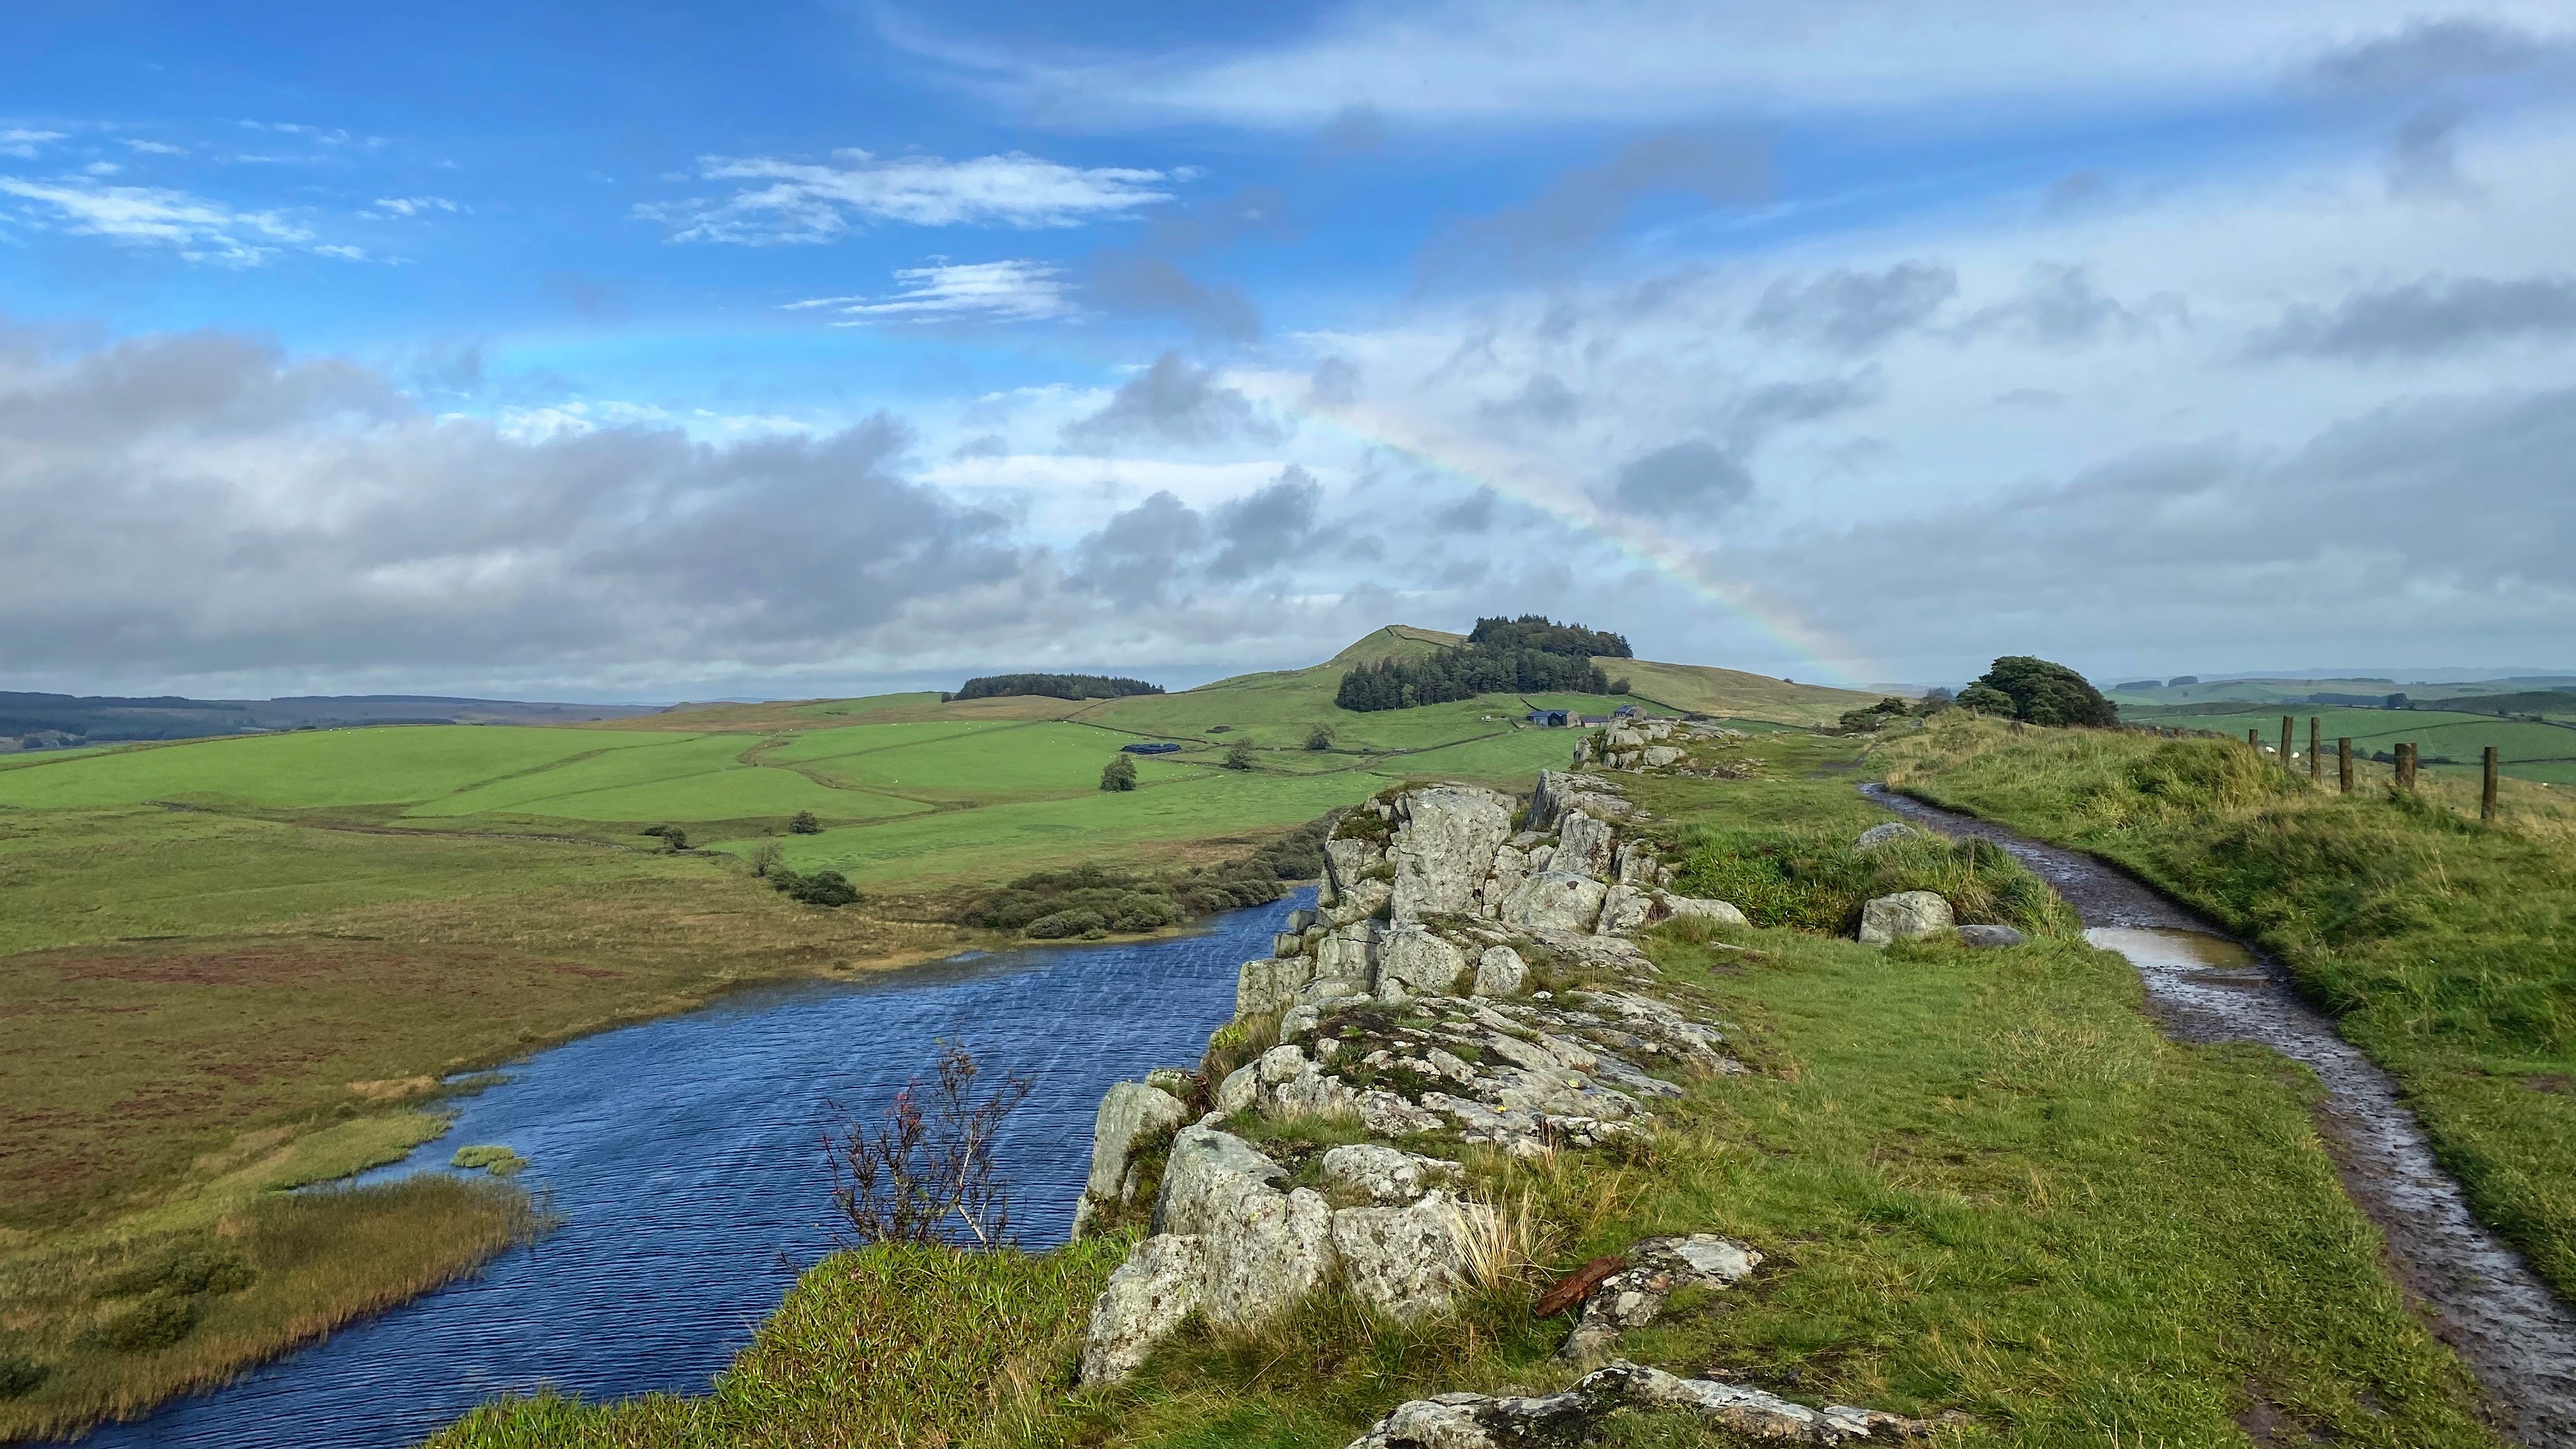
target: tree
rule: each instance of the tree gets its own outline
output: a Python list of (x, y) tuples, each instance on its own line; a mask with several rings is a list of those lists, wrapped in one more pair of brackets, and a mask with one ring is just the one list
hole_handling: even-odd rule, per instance
[(783, 850), (777, 841), (768, 840), (756, 847), (748, 859), (751, 874), (757, 878), (767, 878), (783, 868)]
[(816, 815), (811, 810), (800, 810), (792, 817), (788, 828), (791, 833), (808, 835), (821, 833), (822, 828)]
[(1335, 741), (1334, 731), (1327, 725), (1319, 722), (1310, 731), (1304, 742), (1304, 748), (1309, 751), (1319, 752), (1330, 751)]
[(676, 825), (665, 825), (659, 831), (667, 851), (675, 853), (686, 851), (688, 847), (688, 839), (685, 829)]
[(1131, 791), (1137, 787), (1137, 771), (1133, 759), (1124, 753), (1119, 753), (1105, 766), (1101, 776), (1099, 788), (1104, 791), (1118, 792)]
[(1624, 696), (1632, 693), (1632, 684), (1630, 679), (1624, 676), (1610, 680), (1608, 687), (1608, 693), (1612, 695)]
[(2047, 726), (2117, 726), (2118, 709), (2076, 671), (2059, 664), (2029, 656), (2008, 656), (1995, 660), (1991, 670), (1961, 695), (1961, 702), (1984, 711), (1990, 706), (1969, 701), (1969, 696), (1985, 688), (2010, 699), (2012, 716), (2029, 723)]
[(988, 1087), (978, 1087), (985, 1070), (962, 1044), (941, 1041), (933, 1082), (916, 1077), (892, 1099), (875, 1126), (852, 1118), (824, 1135), (835, 1178), (834, 1203), (862, 1245), (884, 1242), (926, 1244), (946, 1241), (960, 1226), (984, 1247), (1008, 1242), (1010, 1189), (995, 1162), (995, 1145), (1007, 1119), (1034, 1089), (1033, 1076), (1005, 1073)]
[(1909, 713), (1909, 707), (1904, 700), (1894, 697), (1884, 697), (1871, 707), (1846, 712), (1840, 717), (1839, 726), (1844, 733), (1858, 733), (1875, 732), (1889, 719), (1903, 717)]
[(1230, 746), (1225, 753), (1222, 763), (1224, 768), (1236, 771), (1250, 771), (1255, 767), (1251, 748), (1247, 742), (1237, 741)]
[(2016, 707), (2010, 695), (1980, 681), (1969, 685), (1960, 692), (1955, 701), (1958, 706), (1983, 714), (1991, 714), (2009, 718), (2014, 716)]

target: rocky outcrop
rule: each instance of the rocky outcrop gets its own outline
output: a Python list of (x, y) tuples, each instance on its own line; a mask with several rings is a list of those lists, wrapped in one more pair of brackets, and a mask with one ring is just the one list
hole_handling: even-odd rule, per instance
[(1199, 1306), (1213, 1324), (1236, 1326), (1258, 1323), (1289, 1306), (1321, 1283), (1331, 1266), (1330, 1209), (1323, 1196), (1307, 1188), (1286, 1189), (1287, 1170), (1241, 1139), (1211, 1127), (1185, 1127), (1174, 1141), (1153, 1219), (1153, 1233), (1130, 1256), (1145, 1252), (1157, 1237), (1175, 1235), (1197, 1239), (1200, 1257)]
[(1332, 1214), (1330, 1236), (1346, 1283), (1357, 1297), (1377, 1310), (1399, 1319), (1414, 1318), (1447, 1306), (1467, 1276), (1468, 1215), (1487, 1212), (1479, 1205), (1464, 1205), (1444, 1191), (1433, 1191), (1404, 1206), (1349, 1208)]
[(1132, 1372), (1158, 1343), (1200, 1307), (1206, 1269), (1198, 1236), (1164, 1234), (1147, 1238), (1128, 1254), (1095, 1302), (1080, 1361), (1082, 1383), (1114, 1382)]
[(1840, 1404), (1815, 1410), (1759, 1389), (1719, 1380), (1686, 1378), (1619, 1360), (1594, 1371), (1560, 1394), (1529, 1397), (1446, 1394), (1402, 1404), (1350, 1445), (1348, 1449), (1546, 1449), (1590, 1443), (1607, 1428), (1609, 1417), (1623, 1406), (1685, 1411), (1734, 1434), (1781, 1443), (1824, 1445), (1921, 1439), (1934, 1431), (1932, 1423)]
[(1865, 903), (1857, 938), (1862, 944), (1882, 946), (1895, 942), (1933, 938), (1950, 932), (1955, 924), (1952, 908), (1940, 894), (1926, 890), (1912, 890), (1874, 899)]
[(1391, 902), (1394, 919), (1400, 922), (1441, 914), (1475, 914), (1480, 903), (1480, 888), (1492, 869), (1497, 851), (1512, 833), (1511, 800), (1492, 791), (1458, 786), (1437, 786), (1405, 792), (1395, 803), (1399, 822), (1387, 853), (1395, 868)]
[(1658, 904), (1667, 915), (1674, 917), (1692, 917), (1709, 920), (1720, 925), (1740, 927), (1749, 925), (1748, 919), (1739, 908), (1726, 901), (1666, 894), (1661, 897)]
[(1394, 1206), (1416, 1202), (1435, 1188), (1456, 1191), (1464, 1187), (1464, 1170), (1458, 1163), (1407, 1152), (1376, 1144), (1351, 1144), (1331, 1148), (1324, 1153), (1320, 1165), (1321, 1181), (1328, 1192), (1359, 1197), (1376, 1206)]
[(1598, 1281), (1583, 1297), (1579, 1320), (1558, 1352), (1560, 1357), (1585, 1367), (1605, 1361), (1619, 1334), (1652, 1323), (1676, 1290), (1687, 1285), (1723, 1290), (1748, 1275), (1762, 1260), (1762, 1255), (1743, 1244), (1712, 1234), (1643, 1239), (1626, 1255), (1628, 1267)]
[(1093, 1153), (1086, 1188), (1088, 1196), (1099, 1201), (1123, 1196), (1131, 1149), (1139, 1139), (1172, 1130), (1188, 1119), (1189, 1109), (1171, 1093), (1144, 1084), (1122, 1081), (1112, 1085), (1096, 1112)]
[(1382, 940), (1375, 984), (1376, 993), (1384, 999), (1400, 1000), (1413, 995), (1445, 995), (1452, 992), (1460, 974), (1467, 969), (1467, 956), (1458, 947), (1415, 921), (1401, 921)]
[(1498, 916), (1504, 925), (1522, 929), (1553, 929), (1588, 932), (1594, 928), (1607, 895), (1607, 887), (1597, 879), (1572, 871), (1559, 871), (1551, 868), (1526, 877), (1503, 903)]

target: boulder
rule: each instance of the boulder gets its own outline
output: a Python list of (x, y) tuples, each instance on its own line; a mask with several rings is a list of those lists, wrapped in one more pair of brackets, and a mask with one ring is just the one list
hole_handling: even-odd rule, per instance
[(1644, 768), (1659, 769), (1674, 764), (1683, 758), (1685, 752), (1679, 748), (1667, 745), (1651, 745), (1640, 752), (1640, 762)]
[(1629, 810), (1627, 803), (1617, 795), (1607, 781), (1595, 776), (1575, 772), (1542, 771), (1533, 794), (1527, 825), (1531, 830), (1544, 832), (1556, 829), (1567, 810), (1588, 807), (1605, 817), (1615, 817)]
[(1954, 927), (1953, 910), (1942, 896), (1929, 890), (1914, 890), (1874, 899), (1865, 904), (1857, 939), (1863, 944), (1884, 946), (1894, 941), (1926, 939), (1946, 933)]
[(1378, 1144), (1357, 1144), (1332, 1147), (1321, 1160), (1321, 1179), (1326, 1188), (1367, 1198), (1373, 1205), (1392, 1206), (1414, 1203), (1436, 1187), (1455, 1189), (1464, 1184), (1464, 1168), (1457, 1162), (1414, 1154)]
[(1295, 998), (1296, 991), (1317, 975), (1319, 959), (1300, 956), (1263, 958), (1247, 961), (1239, 970), (1234, 1014), (1239, 1018), (1278, 1011)]
[(1589, 932), (1597, 922), (1607, 889), (1601, 882), (1586, 875), (1550, 869), (1528, 877), (1504, 903), (1500, 919), (1504, 925), (1524, 929), (1551, 928), (1574, 932)]
[(1373, 840), (1350, 838), (1334, 838), (1326, 841), (1323, 847), (1325, 874), (1319, 894), (1319, 905), (1332, 908), (1369, 871), (1383, 862), (1385, 853), (1382, 844)]
[(1118, 1195), (1127, 1173), (1129, 1154), (1134, 1143), (1140, 1138), (1178, 1127), (1190, 1117), (1186, 1105), (1167, 1091), (1138, 1083), (1122, 1081), (1113, 1084), (1104, 1096), (1096, 1114), (1093, 1152), (1085, 1191), (1093, 1198), (1106, 1199)]
[(1721, 925), (1742, 927), (1751, 924), (1743, 912), (1733, 904), (1721, 900), (1666, 894), (1660, 897), (1658, 904), (1663, 912), (1672, 917), (1695, 917), (1709, 920)]
[(1619, 845), (1615, 853), (1614, 875), (1610, 878), (1615, 884), (1636, 885), (1652, 883), (1659, 868), (1656, 851), (1652, 842), (1644, 839), (1631, 839)]
[(1281, 1042), (1300, 1042), (1315, 1030), (1324, 1009), (1321, 1004), (1300, 1004), (1289, 1007), (1282, 1013), (1278, 1029)]
[(1489, 918), (1498, 916), (1501, 904), (1526, 876), (1531, 868), (1526, 846), (1536, 840), (1516, 837), (1497, 849), (1490, 875), (1481, 887), (1481, 914)]
[(1366, 994), (1374, 980), (1384, 925), (1371, 919), (1335, 927), (1317, 941), (1312, 959), (1311, 979), (1345, 982), (1354, 994)]
[(1456, 979), (1468, 963), (1459, 948), (1416, 922), (1405, 921), (1392, 928), (1380, 942), (1378, 966), (1374, 983), (1375, 993), (1382, 999), (1392, 1001), (1423, 995), (1446, 995), (1454, 993)]
[(1605, 821), (1584, 813), (1571, 812), (1561, 817), (1559, 845), (1550, 863), (1551, 869), (1600, 877), (1610, 874), (1616, 837), (1615, 828)]
[(1861, 834), (1854, 842), (1854, 850), (1866, 851), (1888, 843), (1918, 834), (1914, 827), (1902, 821), (1890, 821), (1872, 827)]
[(1647, 924), (1655, 903), (1648, 893), (1624, 883), (1608, 888), (1596, 927), (1597, 934), (1624, 935), (1633, 933)]
[(1337, 903), (1328, 913), (1329, 920), (1336, 926), (1363, 922), (1386, 913), (1393, 896), (1393, 886), (1383, 879), (1361, 878), (1338, 892)]
[(1174, 1330), (1201, 1302), (1205, 1269), (1200, 1239), (1189, 1235), (1157, 1234), (1138, 1242), (1095, 1301), (1080, 1361), (1080, 1382), (1089, 1385), (1115, 1383), (1140, 1365), (1154, 1344)]
[(1246, 1065), (1227, 1075), (1212, 1092), (1213, 1114), (1222, 1117), (1229, 1117), (1252, 1108), (1258, 1103), (1260, 1084), (1255, 1065)]
[(1527, 979), (1527, 966), (1522, 957), (1509, 946), (1493, 946), (1484, 951), (1478, 960), (1472, 995), (1483, 997), (1516, 996), (1523, 988)]
[(1254, 1073), (1254, 1103), (1272, 1117), (1345, 1116), (1356, 1110), (1356, 1098), (1349, 1086), (1308, 1058), (1302, 1047), (1285, 1043), (1266, 1052), (1249, 1070)]
[(2015, 928), (1997, 924), (1972, 924), (1956, 927), (1957, 936), (1961, 943), (1973, 948), (2005, 948), (2025, 944), (2027, 937)]
[(1446, 1306), (1465, 1279), (1468, 1266), (1466, 1213), (1481, 1209), (1462, 1205), (1444, 1191), (1433, 1191), (1407, 1206), (1340, 1209), (1331, 1215), (1331, 1244), (1347, 1284), (1357, 1296), (1379, 1311), (1397, 1318), (1413, 1318)]
[(1479, 888), (1492, 868), (1497, 849), (1512, 833), (1510, 800), (1492, 791), (1460, 786), (1435, 786), (1407, 792), (1398, 799), (1399, 820), (1388, 853), (1396, 868), (1391, 901), (1394, 919), (1411, 920), (1434, 914), (1475, 914)]
[(1213, 1128), (1183, 1128), (1175, 1140), (1152, 1223), (1156, 1232), (1199, 1237), (1204, 1267), (1201, 1307), (1211, 1322), (1227, 1326), (1249, 1326), (1285, 1309), (1317, 1285), (1332, 1268), (1331, 1209), (1321, 1195), (1304, 1188), (1281, 1192), (1288, 1172), (1241, 1139)]
[(1624, 750), (1642, 747), (1646, 742), (1646, 737), (1641, 730), (1625, 726), (1616, 726), (1606, 730), (1605, 745), (1612, 750)]

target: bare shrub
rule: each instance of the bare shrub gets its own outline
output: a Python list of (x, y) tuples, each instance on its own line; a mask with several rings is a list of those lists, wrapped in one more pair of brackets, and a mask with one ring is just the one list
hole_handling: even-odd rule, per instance
[(994, 1147), (1004, 1123), (1035, 1087), (1033, 1075), (1005, 1073), (986, 1085), (985, 1070), (962, 1044), (941, 1041), (933, 1081), (914, 1078), (886, 1107), (875, 1124), (848, 1117), (824, 1136), (835, 1182), (834, 1202), (860, 1244), (892, 1243), (931, 1244), (953, 1240), (952, 1218), (982, 1247), (1008, 1242), (1010, 1188), (995, 1162)]

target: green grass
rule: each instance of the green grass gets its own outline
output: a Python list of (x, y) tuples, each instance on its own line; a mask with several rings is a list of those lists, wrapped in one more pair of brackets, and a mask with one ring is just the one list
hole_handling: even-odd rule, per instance
[[(2243, 1446), (2239, 1416), (2267, 1416), (2312, 1439), (2403, 1449), (2489, 1445), (2470, 1383), (2382, 1274), (2377, 1237), (2344, 1196), (2309, 1120), (2314, 1082), (2269, 1053), (2172, 1044), (2141, 1012), (2134, 970), (2063, 932), (2004, 952), (1930, 944), (1875, 950), (1785, 928), (1727, 933), (1738, 952), (1670, 927), (1651, 942), (1669, 993), (1728, 1028), (1754, 1074), (1701, 1081), (1666, 1112), (1651, 1154), (1563, 1151), (1534, 1164), (1466, 1152), (1476, 1194), (1533, 1209), (1532, 1268), (1425, 1323), (1391, 1324), (1331, 1291), (1254, 1333), (1186, 1329), (1125, 1386), (1078, 1389), (1071, 1371), (1089, 1301), (1126, 1244), (1118, 1238), (1039, 1257), (912, 1250), (841, 1254), (810, 1270), (711, 1393), (596, 1406), (558, 1397), (491, 1403), (432, 1441), (441, 1449), (842, 1444), (1337, 1449), (1401, 1399), (1450, 1390), (1549, 1391), (1573, 1376), (1549, 1357), (1567, 1323), (1532, 1321), (1529, 1304), (1555, 1272), (1653, 1233), (1711, 1231), (1744, 1238), (1767, 1256), (1755, 1279), (1724, 1295), (1683, 1296), (1661, 1323), (1622, 1342), (1628, 1356), (1686, 1373), (1728, 1372), (1804, 1398), (1970, 1417), (1947, 1443), (2028, 1446)], [(1708, 840), (1857, 830), (1885, 817), (1850, 790), (1855, 742), (1786, 735), (1760, 742), (1765, 779), (1638, 782), (1659, 820)], [(1616, 1428), (1615, 1443), (1710, 1446), (1735, 1442), (1671, 1420), (1639, 1415)], [(1255, 1134), (1334, 1139), (1287, 1125)]]
[(26, 808), (111, 807), (168, 799), (241, 799), (280, 809), (420, 802), (601, 750), (623, 751), (667, 743), (653, 735), (551, 727), (425, 726), (316, 731), (203, 741), (74, 756), (0, 774), (0, 805)]
[(2398, 1077), (2445, 1163), (2467, 1186), (2473, 1208), (2523, 1250), (2561, 1293), (2576, 1298), (2576, 937), (2576, 811), (2541, 787), (2508, 780), (2502, 819), (2482, 826), (2471, 782), (2430, 778), (2415, 798), (2395, 797), (2380, 766), (2351, 798), (2313, 788), (2237, 744), (2096, 731), (2020, 731), (1957, 720), (1881, 748), (1890, 783), (2118, 861), (2263, 945), (2285, 963), (2303, 991), (2337, 1017), (2340, 1031)]
[(2448, 757), (2464, 770), (2478, 767), (2483, 747), (2497, 746), (2503, 771), (2519, 778), (2563, 780), (2576, 762), (2576, 728), (2435, 709), (2392, 710), (2303, 706), (2249, 707), (2243, 713), (2165, 712), (2143, 709), (2123, 711), (2128, 723), (2212, 730), (2241, 741), (2247, 729), (2258, 729), (2265, 744), (2278, 747), (2280, 717), (2286, 713), (2294, 719), (2293, 747), (2303, 758), (2308, 746), (2308, 720), (2319, 718), (2328, 777), (2334, 774), (2336, 739), (2350, 737), (2358, 758), (2393, 749), (2400, 742), (2416, 743), (2422, 755)]

